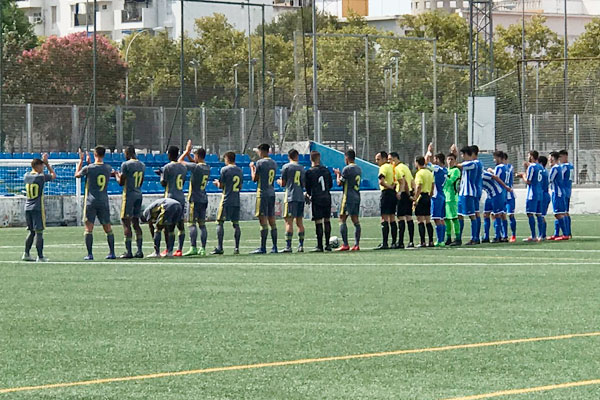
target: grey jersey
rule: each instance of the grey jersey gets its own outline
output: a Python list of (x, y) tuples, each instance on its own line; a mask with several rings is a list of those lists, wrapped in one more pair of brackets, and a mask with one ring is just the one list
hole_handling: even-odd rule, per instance
[(190, 188), (188, 196), (188, 201), (198, 203), (206, 203), (209, 201), (205, 190), (207, 185), (210, 174), (210, 166), (204, 163), (185, 163), (186, 167), (191, 173), (190, 184)]
[(86, 204), (93, 204), (99, 202), (108, 203), (108, 198), (107, 189), (112, 170), (111, 166), (107, 164), (89, 164), (91, 165), (84, 166), (81, 171), (81, 175), (86, 177), (85, 192)]
[(179, 201), (182, 206), (185, 206), (185, 195), (183, 189), (187, 174), (187, 167), (177, 162), (170, 162), (163, 167), (161, 178), (161, 183), (165, 188), (165, 197), (171, 198)]
[(304, 202), (304, 198), (303, 189), (305, 185), (305, 171), (304, 167), (296, 162), (291, 162), (284, 165), (281, 171), (281, 179), (285, 181), (286, 193), (286, 202)]
[[(168, 198), (160, 198), (151, 203), (143, 212), (143, 219), (150, 222), (162, 224), (162, 223), (173, 224), (178, 220), (179, 220), (182, 212), (181, 204), (176, 200)], [(157, 221), (162, 212), (165, 221)]]
[(43, 173), (39, 174), (33, 171), (32, 171), (25, 174), (24, 179), (26, 195), (25, 211), (32, 211), (37, 210), (41, 211), (43, 208), (43, 196), (44, 184), (52, 180), (52, 175)]
[(141, 196), (142, 194), (141, 187), (143, 183), (145, 170), (145, 164), (137, 159), (132, 159), (122, 163), (121, 168), (121, 175), (122, 173), (121, 181), (124, 182), (123, 187), (124, 194), (128, 195)]
[(346, 166), (342, 171), (341, 180), (343, 183), (343, 191), (345, 198), (348, 203), (360, 203), (360, 188), (362, 169), (357, 165), (353, 163)]
[(275, 197), (274, 183), (276, 174), (277, 166), (276, 162), (271, 159), (267, 157), (261, 159), (256, 162), (256, 172), (257, 192), (257, 196), (264, 197)]
[(222, 203), (223, 206), (236, 207), (240, 207), (240, 191), (242, 187), (243, 179), (243, 174), (241, 169), (235, 165), (227, 165), (220, 170), (220, 179), (221, 187), (223, 192)]

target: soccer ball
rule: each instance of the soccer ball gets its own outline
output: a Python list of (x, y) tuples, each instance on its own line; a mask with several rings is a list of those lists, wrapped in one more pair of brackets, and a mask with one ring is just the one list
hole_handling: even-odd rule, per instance
[(329, 244), (331, 248), (338, 248), (340, 244), (339, 238), (336, 236), (332, 236), (331, 238), (330, 236)]

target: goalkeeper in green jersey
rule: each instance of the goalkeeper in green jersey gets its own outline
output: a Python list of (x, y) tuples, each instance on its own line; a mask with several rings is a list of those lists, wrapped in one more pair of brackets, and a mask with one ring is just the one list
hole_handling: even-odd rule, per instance
[[(446, 159), (448, 167), (448, 175), (443, 187), (443, 191), (445, 196), (445, 209), (446, 213), (445, 218), (445, 223), (447, 227), (446, 244), (456, 246), (461, 244), (462, 231), (458, 217), (458, 189), (460, 184), (461, 172), (457, 165), (456, 154), (450, 153)], [(452, 234), (454, 233), (455, 240), (452, 242)]]

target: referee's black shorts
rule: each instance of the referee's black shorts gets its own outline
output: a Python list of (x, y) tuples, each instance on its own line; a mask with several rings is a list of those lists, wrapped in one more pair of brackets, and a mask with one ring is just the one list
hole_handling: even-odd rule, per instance
[(397, 209), (396, 213), (397, 217), (413, 216), (412, 215), (412, 205), (413, 207), (412, 201), (408, 192), (403, 192), (400, 194), (400, 198), (398, 201)]
[(395, 213), (397, 204), (396, 194), (395, 190), (391, 189), (386, 189), (381, 192), (380, 205), (381, 215), (392, 215)]
[(431, 214), (431, 199), (429, 193), (421, 193), (415, 207), (415, 215), (418, 216), (430, 216)]

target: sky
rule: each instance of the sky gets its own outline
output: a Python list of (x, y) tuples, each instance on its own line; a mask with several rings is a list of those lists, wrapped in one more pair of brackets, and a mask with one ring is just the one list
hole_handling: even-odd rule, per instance
[(410, 9), (411, 1), (409, 0), (400, 0), (400, 4), (401, 12), (400, 14), (410, 14), (411, 8)]

